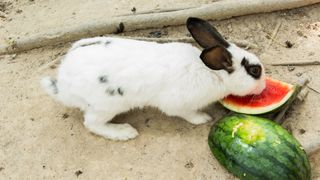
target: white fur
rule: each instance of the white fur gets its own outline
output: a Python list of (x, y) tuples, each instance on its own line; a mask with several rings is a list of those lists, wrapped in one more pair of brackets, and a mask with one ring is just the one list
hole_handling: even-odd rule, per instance
[[(57, 94), (52, 93), (52, 87), (48, 78), (42, 81), (48, 92), (66, 105), (81, 108), (85, 113), (85, 119), (84, 124), (91, 132), (113, 140), (127, 140), (137, 136), (138, 132), (130, 124), (116, 124), (110, 123), (114, 116), (136, 107), (152, 106), (158, 108), (168, 115), (181, 117), (193, 124), (201, 124), (209, 121), (212, 117), (198, 110), (211, 103), (217, 101), (230, 94), (243, 95), (261, 92), (264, 87), (264, 76), (258, 81), (249, 76), (240, 64), (243, 57), (247, 57), (250, 62), (260, 63), (257, 57), (252, 54), (233, 45), (228, 48), (233, 57), (234, 72), (230, 74), (223, 70), (215, 71), (208, 68), (199, 58), (201, 51), (197, 48), (185, 43), (170, 43), (162, 44), (126, 39), (103, 37), (94, 38), (81, 40), (75, 43), (65, 57), (59, 69), (56, 86)], [(102, 75), (107, 82), (100, 83), (99, 79)], [(122, 96), (118, 91), (118, 87), (124, 92)], [(114, 95), (109, 95), (113, 91)]]

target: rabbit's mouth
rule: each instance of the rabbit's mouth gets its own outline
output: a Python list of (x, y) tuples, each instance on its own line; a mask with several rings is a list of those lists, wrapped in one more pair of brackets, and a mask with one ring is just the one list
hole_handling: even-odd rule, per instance
[(261, 81), (263, 82), (257, 85), (257, 87), (249, 94), (255, 95), (257, 95), (261, 94), (266, 87), (266, 82), (265, 81)]

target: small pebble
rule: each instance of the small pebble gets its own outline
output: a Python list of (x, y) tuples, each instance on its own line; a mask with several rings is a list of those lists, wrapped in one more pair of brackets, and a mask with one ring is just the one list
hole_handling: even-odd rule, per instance
[(299, 133), (302, 134), (303, 134), (307, 131), (303, 129), (299, 129)]
[(70, 116), (66, 113), (64, 113), (62, 116), (63, 119), (66, 119)]
[(231, 32), (233, 31), (231, 24), (228, 24), (227, 27), (228, 31)]
[(288, 66), (287, 68), (289, 72), (291, 72), (295, 70), (295, 67), (291, 66)]
[(286, 41), (285, 44), (286, 44), (286, 48), (292, 48), (292, 47), (294, 44), (289, 41)]
[(75, 172), (75, 174), (77, 177), (82, 174), (84, 173), (80, 170), (79, 170)]
[(257, 27), (260, 29), (262, 29), (262, 27), (261, 23), (257, 22)]
[(150, 119), (148, 117), (145, 121), (145, 123), (146, 127), (150, 127), (149, 123)]
[(270, 69), (266, 68), (265, 69), (265, 73), (267, 74), (271, 74), (272, 73)]
[(17, 55), (18, 54), (13, 54), (9, 56), (9, 59), (12, 60), (16, 59)]
[(186, 168), (189, 169), (193, 168), (194, 166), (194, 164), (190, 161), (188, 161), (185, 165)]
[(53, 69), (54, 69), (58, 66), (55, 65), (52, 65), (48, 68)]
[(6, 13), (5, 13), (1, 11), (0, 12), (0, 18), (7, 18), (7, 17)]
[(302, 37), (307, 38), (307, 36), (302, 33), (304, 32), (300, 31), (297, 31), (297, 34)]
[(152, 37), (159, 38), (162, 36), (162, 32), (159, 30), (155, 31), (153, 31), (148, 34)]
[(298, 73), (296, 73), (297, 78), (298, 77), (301, 77), (302, 75), (302, 73), (300, 72)]
[(308, 56), (312, 56), (316, 53), (313, 52), (310, 52), (309, 51)]
[(22, 11), (21, 9), (17, 9), (19, 10), (15, 10), (17, 11), (15, 12), (19, 14), (23, 12)]

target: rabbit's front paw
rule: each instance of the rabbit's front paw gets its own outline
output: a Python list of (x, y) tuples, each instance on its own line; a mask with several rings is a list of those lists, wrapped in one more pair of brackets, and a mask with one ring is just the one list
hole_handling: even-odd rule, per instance
[(117, 125), (114, 130), (114, 132), (110, 138), (110, 139), (123, 141), (127, 140), (132, 139), (139, 135), (138, 131), (129, 124), (125, 123), (126, 124), (117, 124)]
[(195, 112), (193, 113), (192, 113), (182, 116), (187, 121), (191, 123), (196, 125), (203, 124), (212, 120), (212, 117), (205, 113), (199, 112)]

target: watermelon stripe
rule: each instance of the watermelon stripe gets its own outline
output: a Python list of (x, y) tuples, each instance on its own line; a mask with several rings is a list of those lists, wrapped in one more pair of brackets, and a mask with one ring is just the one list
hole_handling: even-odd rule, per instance
[[(284, 169), (285, 167), (288, 175), (293, 174), (294, 174), (295, 177), (300, 177), (302, 176), (300, 168), (297, 167), (297, 164), (292, 161), (293, 157), (287, 154), (284, 154), (284, 153), (278, 156), (278, 159), (277, 157), (273, 157), (272, 154), (277, 154), (277, 152), (273, 151), (269, 151), (271, 152), (267, 152), (264, 154), (260, 154), (261, 156), (265, 156), (269, 158), (273, 158), (278, 162), (274, 162), (282, 166)], [(271, 146), (270, 148), (272, 148)], [(280, 146), (279, 148), (281, 148)]]
[[(294, 151), (295, 154), (299, 154), (299, 160), (297, 161), (295, 161), (295, 163), (299, 163), (300, 165), (300, 162), (305, 162), (305, 158), (300, 155), (301, 153), (301, 151), (298, 151), (295, 146), (294, 146), (283, 139), (282, 138), (283, 142), (287, 145), (286, 146), (290, 147), (290, 149)], [(304, 166), (302, 167), (300, 168), (306, 169), (307, 167), (305, 163), (301, 164)]]
[(290, 149), (294, 151), (296, 156), (294, 156), (299, 158), (299, 160), (297, 160), (293, 157), (288, 155), (287, 157), (290, 161), (294, 163), (299, 167), (299, 171), (303, 170), (304, 172), (302, 174), (308, 173), (306, 172), (309, 168), (310, 170), (310, 166), (309, 166), (306, 164), (307, 160), (307, 158), (302, 156), (301, 154), (305, 154), (304, 150), (303, 152), (298, 151), (293, 145), (285, 141), (284, 142), (285, 144), (290, 147)]
[[(256, 169), (251, 167), (247, 167), (247, 166), (243, 164), (239, 164), (235, 159), (231, 158), (231, 157), (233, 157), (228, 154), (225, 154), (230, 157), (227, 157), (225, 155), (222, 157), (220, 157), (222, 161), (220, 162), (226, 164), (228, 171), (231, 165), (223, 162), (228, 162), (225, 160), (231, 161), (232, 167), (232, 168), (236, 168), (240, 170), (236, 172), (239, 177), (243, 177), (243, 172), (247, 173), (246, 174), (246, 176), (252, 176), (257, 178), (255, 179), (269, 179), (268, 177), (263, 175), (259, 174), (259, 170)], [(225, 150), (222, 147), (215, 143), (213, 143), (214, 148), (218, 149), (216, 150), (222, 152)]]
[(286, 177), (290, 179), (295, 179), (295, 177), (301, 177), (300, 172), (299, 174), (299, 169), (295, 168), (291, 169), (292, 168), (288, 168), (293, 166), (289, 166), (289, 167), (285, 164), (281, 162), (277, 159), (271, 156), (267, 155), (266, 155), (259, 153), (260, 156), (264, 156), (272, 162), (273, 162), (274, 167), (275, 166), (280, 166), (282, 170), (286, 171), (281, 173), (285, 173)]
[[(301, 167), (300, 162), (295, 161), (295, 159), (291, 156), (290, 156), (287, 154), (280, 154), (282, 155), (286, 157), (286, 158), (292, 162), (296, 162), (296, 166), (300, 166)], [(303, 178), (303, 174), (307, 173), (306, 170), (302, 169), (304, 168), (296, 168), (296, 170), (294, 171), (299, 172), (299, 176), (296, 176), (302, 178), (303, 180), (302, 176)]]

